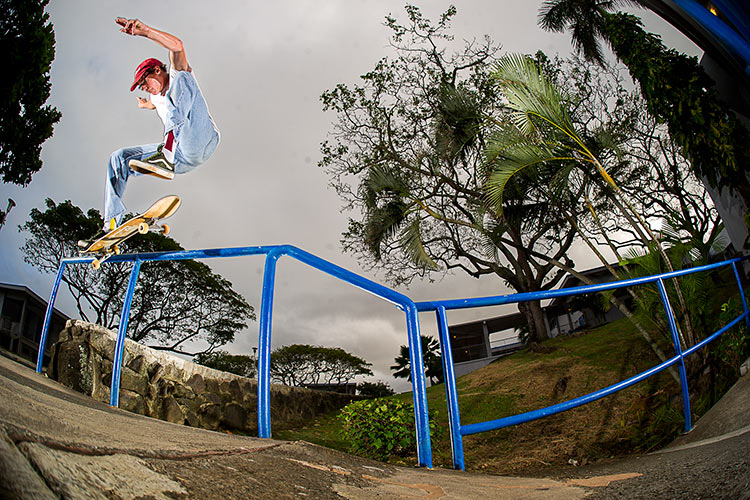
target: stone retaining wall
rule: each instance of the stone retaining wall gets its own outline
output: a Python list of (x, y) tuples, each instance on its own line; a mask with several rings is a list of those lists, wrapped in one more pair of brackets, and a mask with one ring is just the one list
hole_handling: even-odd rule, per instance
[[(233, 430), (257, 435), (257, 381), (205, 367), (172, 355), (145, 347), (126, 338), (123, 356), (119, 401), (120, 408), (167, 421), (214, 430)], [(109, 404), (114, 349), (117, 334), (100, 326), (77, 320), (70, 320), (58, 337), (48, 369), (49, 376), (66, 386)], [(301, 426), (316, 416), (342, 407), (359, 397), (278, 385), (272, 385), (270, 394), (272, 428), (276, 430)]]

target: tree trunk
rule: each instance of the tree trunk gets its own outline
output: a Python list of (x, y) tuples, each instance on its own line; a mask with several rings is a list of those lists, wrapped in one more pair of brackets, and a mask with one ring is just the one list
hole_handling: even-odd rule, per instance
[(518, 303), (518, 309), (525, 316), (529, 330), (529, 342), (542, 342), (550, 338), (549, 337), (544, 319), (544, 314), (539, 301), (531, 301), (529, 302), (522, 302)]

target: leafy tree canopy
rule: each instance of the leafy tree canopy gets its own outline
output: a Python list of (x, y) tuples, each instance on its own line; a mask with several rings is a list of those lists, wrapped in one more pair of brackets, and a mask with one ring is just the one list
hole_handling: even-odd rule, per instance
[(59, 121), (61, 114), (56, 108), (45, 104), (50, 94), (49, 72), (54, 55), (55, 38), (52, 24), (48, 22), (49, 16), (43, 11), (49, 0), (0, 0), (0, 51), (3, 55), (3, 76), (0, 80), (0, 177), (4, 183), (11, 183), (27, 186), (33, 175), (42, 168), (41, 146), (53, 133), (53, 125)]
[(345, 384), (353, 380), (356, 376), (373, 374), (369, 367), (373, 365), (341, 348), (336, 348), (298, 344), (294, 344), (276, 349), (271, 354), (270, 374), (272, 379), (285, 385), (302, 387), (310, 385), (323, 384)]
[(380, 398), (389, 396), (394, 394), (394, 390), (390, 386), (390, 385), (382, 381), (372, 382), (366, 382), (359, 383), (357, 388), (359, 395), (372, 398)]
[[(504, 104), (489, 75), (489, 68), (497, 59), (498, 47), (488, 38), (468, 42), (455, 48), (449, 25), (457, 10), (451, 7), (434, 23), (423, 17), (418, 7), (406, 6), (407, 20), (402, 23), (390, 15), (385, 22), (392, 32), (393, 57), (382, 59), (354, 85), (340, 84), (321, 95), (324, 110), (337, 114), (329, 140), (323, 143), (320, 166), (326, 170), (346, 209), (354, 212), (342, 242), (346, 251), (354, 253), (364, 265), (384, 270), (388, 280), (396, 284), (409, 283), (412, 279), (457, 270), (475, 277), (494, 275), (519, 293), (553, 288), (564, 275), (550, 261), (554, 259), (572, 264), (566, 256), (576, 234), (560, 211), (543, 196), (547, 182), (544, 173), (513, 183), (512, 204), (501, 217), (485, 208), (486, 169), (483, 148), (487, 131), (482, 122), (486, 115), (502, 120)], [(524, 309), (532, 332), (541, 340), (547, 337), (541, 307), (537, 301), (518, 306)], [(573, 218), (583, 211), (574, 199), (559, 199)]]
[[(254, 310), (232, 287), (231, 283), (219, 275), (212, 272), (209, 266), (197, 261), (145, 262), (141, 267), (131, 307), (127, 336), (138, 342), (148, 342), (152, 348), (191, 354), (186, 351), (187, 347), (201, 346), (199, 352), (209, 352), (232, 341), (236, 333), (246, 328), (248, 320), (255, 320)], [(85, 214), (68, 200), (59, 204), (47, 198), (45, 210), (32, 209), (29, 220), (18, 229), (29, 234), (21, 250), (27, 263), (45, 273), (56, 273), (62, 259), (78, 256), (77, 241), (94, 233), (104, 224), (98, 210), (91, 209)], [(67, 265), (62, 279), (75, 300), (81, 318), (111, 329), (118, 328), (126, 288), (132, 263), (105, 263), (99, 271), (88, 265)], [(127, 253), (183, 250), (173, 238), (150, 232), (144, 235), (137, 235), (121, 245), (123, 252)]]
[(208, 353), (200, 353), (194, 357), (193, 361), (207, 367), (253, 379), (256, 376), (257, 358), (247, 355), (235, 355), (222, 350), (218, 350)]

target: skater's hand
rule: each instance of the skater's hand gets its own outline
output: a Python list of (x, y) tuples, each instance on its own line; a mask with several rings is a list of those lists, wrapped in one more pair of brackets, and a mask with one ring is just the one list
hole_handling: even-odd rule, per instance
[(127, 34), (135, 36), (139, 35), (146, 36), (148, 32), (149, 27), (137, 19), (130, 19), (117, 17), (115, 21), (118, 25), (122, 26), (120, 31)]
[(148, 99), (140, 97), (137, 97), (138, 103), (138, 107), (142, 109), (154, 110), (155, 108), (154, 104)]

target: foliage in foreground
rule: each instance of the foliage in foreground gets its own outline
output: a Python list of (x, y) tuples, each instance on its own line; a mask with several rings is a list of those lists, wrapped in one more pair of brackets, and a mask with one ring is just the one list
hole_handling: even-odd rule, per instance
[[(416, 443), (413, 405), (398, 400), (377, 398), (369, 400), (354, 402), (342, 409), (339, 418), (343, 423), (343, 428), (342, 432), (345, 440), (350, 443), (349, 451), (355, 454), (383, 461), (399, 457), (406, 458), (416, 454)], [(430, 433), (434, 436), (438, 429), (436, 422), (437, 418), (437, 412), (433, 410), (430, 416)]]
[(376, 398), (390, 396), (395, 394), (394, 390), (390, 386), (390, 385), (382, 381), (375, 382), (362, 382), (357, 386), (358, 394), (365, 397)]

